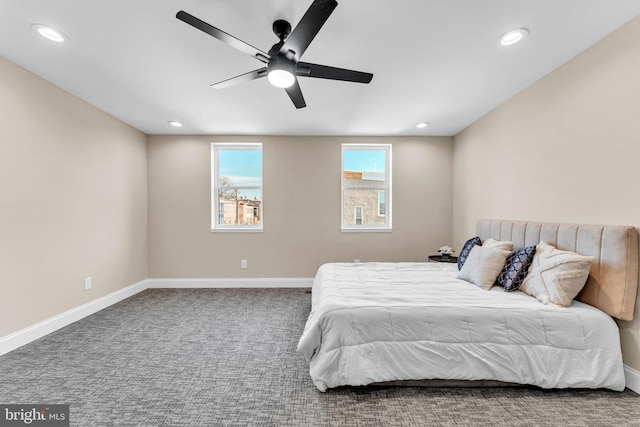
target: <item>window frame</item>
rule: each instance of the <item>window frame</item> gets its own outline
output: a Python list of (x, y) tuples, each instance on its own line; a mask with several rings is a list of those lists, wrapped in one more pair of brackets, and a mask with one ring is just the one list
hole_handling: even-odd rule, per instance
[[(264, 152), (262, 143), (249, 142), (237, 143), (228, 143), (211, 143), (211, 232), (262, 232), (264, 227)], [(259, 190), (261, 195), (260, 206), (260, 224), (219, 224), (219, 217), (225, 213), (221, 211), (221, 205), (219, 195), (219, 166), (218, 161), (219, 159), (218, 150), (241, 150), (254, 151), (259, 150), (261, 154), (261, 168), (260, 185), (234, 185), (234, 188), (241, 190)]]
[[(341, 187), (341, 193), (340, 197), (341, 201), (341, 232), (392, 232), (392, 226), (392, 144), (349, 143), (342, 143), (341, 148), (340, 179)], [(385, 179), (384, 184), (380, 185), (362, 186), (355, 187), (345, 186), (344, 171), (344, 159), (345, 151), (385, 151)], [(366, 224), (358, 225), (345, 223), (345, 204), (344, 200), (345, 190), (349, 189), (385, 191), (385, 214), (378, 216), (385, 219), (385, 224)], [(379, 203), (376, 212), (379, 213)], [(376, 201), (379, 202), (379, 195)]]

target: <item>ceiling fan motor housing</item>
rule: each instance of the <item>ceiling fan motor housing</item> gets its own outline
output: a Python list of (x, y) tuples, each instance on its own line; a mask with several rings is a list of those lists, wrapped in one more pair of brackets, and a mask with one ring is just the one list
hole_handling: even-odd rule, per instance
[(275, 20), (272, 27), (273, 31), (278, 38), (283, 41), (290, 35), (291, 31), (291, 26), (289, 22), (285, 20)]

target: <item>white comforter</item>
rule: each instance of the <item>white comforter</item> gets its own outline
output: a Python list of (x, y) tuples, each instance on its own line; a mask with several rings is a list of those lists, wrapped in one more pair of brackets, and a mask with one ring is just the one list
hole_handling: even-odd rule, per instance
[(320, 391), (343, 385), (364, 385), (376, 382), (416, 379), (489, 380), (535, 385), (545, 388), (607, 388), (619, 391), (624, 390), (625, 384), (618, 328), (612, 318), (594, 307), (575, 301), (569, 309), (543, 305), (533, 298), (520, 292), (506, 292), (497, 286), (486, 292), (472, 284), (455, 278), (457, 269), (455, 264), (427, 263), (365, 263), (355, 264), (334, 263), (321, 266), (314, 281), (312, 293), (312, 309), (297, 349), (310, 363), (311, 378)]

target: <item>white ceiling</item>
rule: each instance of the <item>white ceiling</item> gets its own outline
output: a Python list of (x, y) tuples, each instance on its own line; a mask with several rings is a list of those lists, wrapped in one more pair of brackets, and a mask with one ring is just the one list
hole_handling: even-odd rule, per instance
[[(312, 0), (0, 0), (0, 52), (3, 56), (147, 134), (374, 135), (454, 135), (526, 87), (640, 14), (640, 0), (338, 0), (339, 4), (303, 56), (303, 61), (374, 73), (369, 85), (308, 78), (299, 78), (307, 107), (297, 111), (284, 91), (271, 86), (265, 78), (218, 91), (208, 85), (261, 67), (262, 63), (174, 18), (181, 9), (266, 52), (277, 40), (270, 27), (275, 19), (286, 19), (295, 27)], [(39, 36), (30, 27), (35, 23), (50, 25), (65, 33), (70, 40), (60, 46)], [(507, 48), (496, 41), (505, 31), (524, 26), (531, 32), (524, 42)], [(168, 125), (169, 120), (179, 120), (185, 125), (178, 130)], [(427, 129), (415, 129), (415, 124), (424, 120), (431, 124)]]

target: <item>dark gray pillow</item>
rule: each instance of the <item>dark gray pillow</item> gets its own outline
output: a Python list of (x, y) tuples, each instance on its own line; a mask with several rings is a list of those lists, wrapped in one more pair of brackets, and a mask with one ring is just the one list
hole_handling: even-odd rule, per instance
[(507, 291), (517, 291), (527, 274), (533, 259), (536, 252), (536, 246), (528, 246), (512, 252), (507, 259), (504, 267), (498, 277), (496, 281), (498, 285), (503, 287)]
[(483, 241), (477, 236), (467, 240), (463, 246), (462, 250), (461, 250), (457, 260), (458, 268), (460, 270), (464, 264), (471, 250), (475, 246), (481, 246)]

